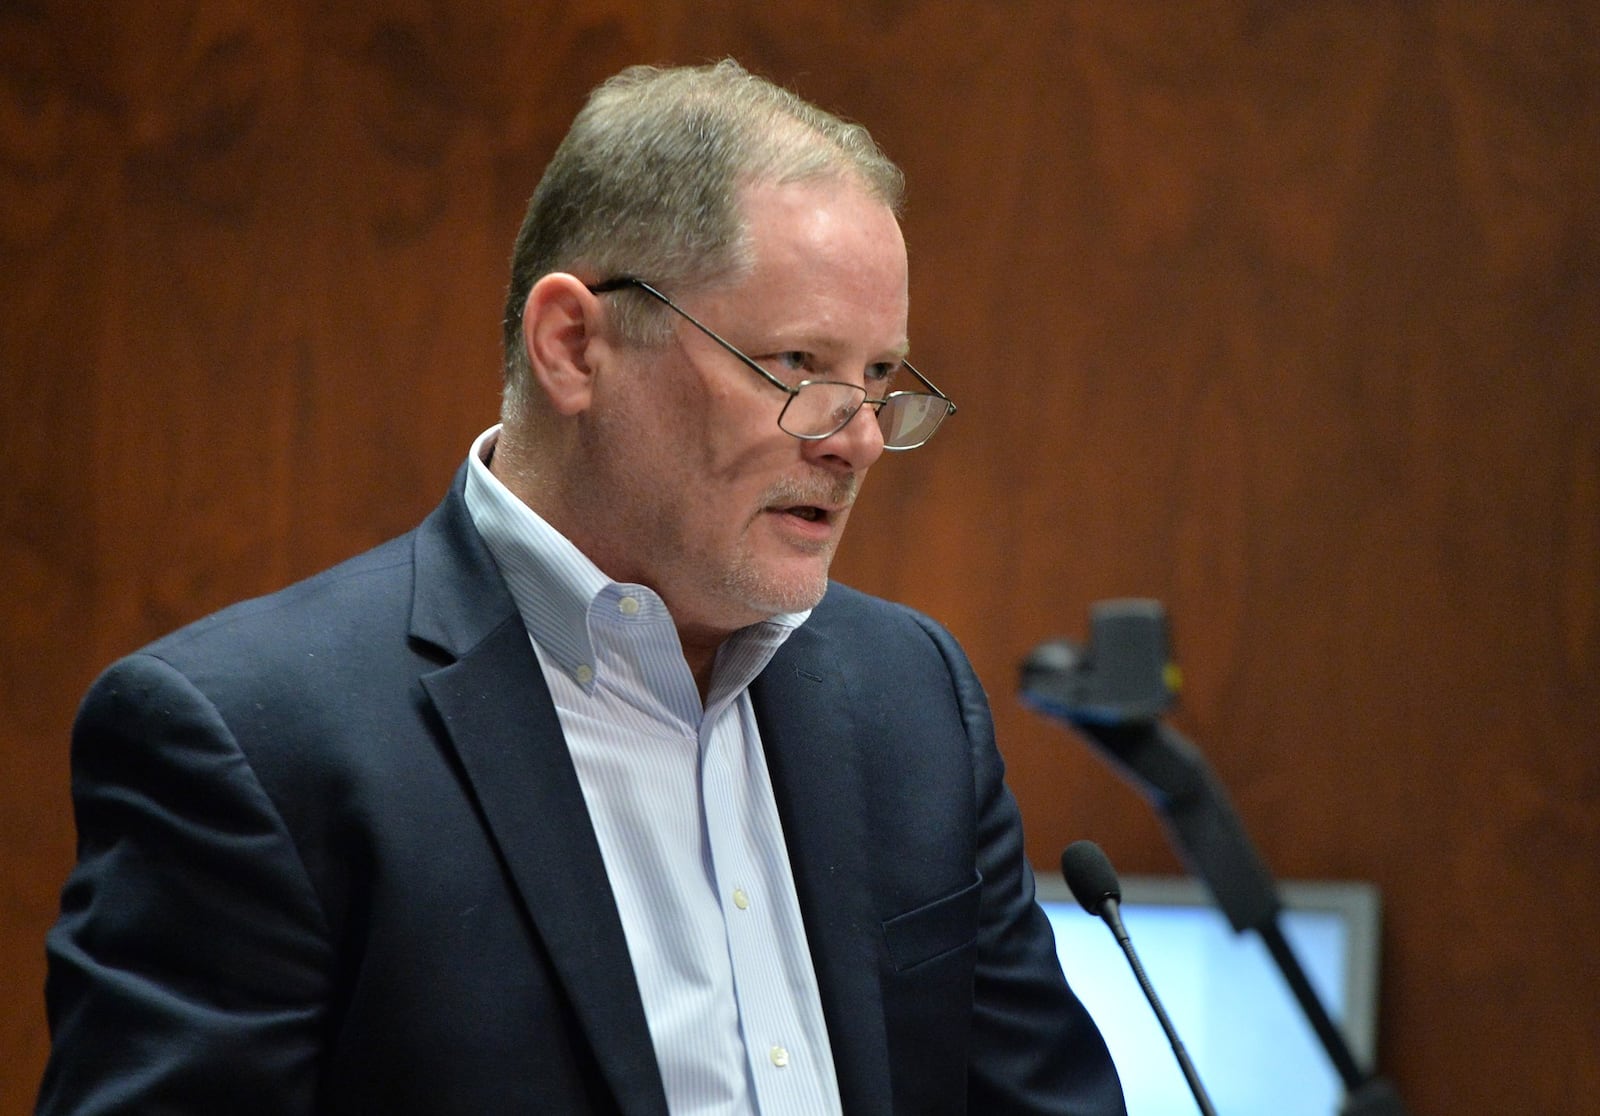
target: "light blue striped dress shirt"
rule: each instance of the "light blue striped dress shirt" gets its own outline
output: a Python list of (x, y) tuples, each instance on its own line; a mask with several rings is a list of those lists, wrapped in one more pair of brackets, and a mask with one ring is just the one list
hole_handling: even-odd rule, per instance
[(664, 602), (645, 586), (614, 583), (572, 544), (508, 491), (485, 465), (499, 432), (496, 426), (477, 438), (470, 456), (465, 498), (474, 523), (497, 562), (533, 641), (573, 759), (619, 911), (670, 1109), (675, 1114), (822, 1116), (841, 1112), (835, 1071), (783, 834), (747, 687), (809, 612), (778, 616), (734, 634), (720, 650), (704, 707)]

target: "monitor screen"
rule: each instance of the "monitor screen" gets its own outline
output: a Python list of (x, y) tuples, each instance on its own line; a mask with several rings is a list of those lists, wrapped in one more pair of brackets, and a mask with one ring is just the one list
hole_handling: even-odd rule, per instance
[[(1337, 1116), (1344, 1088), (1334, 1067), (1266, 947), (1255, 933), (1237, 934), (1197, 880), (1162, 877), (1124, 877), (1122, 917), (1140, 959), (1219, 1113), (1229, 1116)], [(1059, 873), (1038, 873), (1039, 900), (1053, 926), (1064, 974), (1103, 1032), (1123, 1082), (1130, 1116), (1192, 1116), (1197, 1107), (1172, 1050), (1110, 930), (1073, 900)], [(1332, 1019), (1341, 1027), (1357, 1063), (1371, 1066), (1375, 1047), (1380, 904), (1376, 888), (1363, 882), (1291, 881), (1278, 885), (1285, 908), (1279, 919), (1283, 933)]]

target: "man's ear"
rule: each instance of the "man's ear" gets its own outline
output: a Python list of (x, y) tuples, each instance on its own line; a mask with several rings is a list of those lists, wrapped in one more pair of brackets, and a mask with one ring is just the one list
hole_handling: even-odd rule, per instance
[(522, 326), (532, 381), (545, 395), (553, 412), (567, 417), (587, 410), (593, 396), (594, 359), (605, 347), (598, 337), (598, 302), (581, 281), (567, 273), (551, 273), (540, 278), (532, 287), (524, 307)]

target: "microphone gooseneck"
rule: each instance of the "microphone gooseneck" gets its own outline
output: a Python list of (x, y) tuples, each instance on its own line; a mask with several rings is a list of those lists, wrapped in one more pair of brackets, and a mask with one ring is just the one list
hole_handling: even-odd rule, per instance
[(1120, 916), (1121, 889), (1115, 870), (1105, 853), (1092, 841), (1076, 841), (1064, 851), (1061, 858), (1062, 873), (1075, 899), (1090, 913), (1103, 920), (1115, 936), (1172, 1049), (1201, 1113), (1205, 1116), (1218, 1116), (1187, 1051), (1145, 971)]

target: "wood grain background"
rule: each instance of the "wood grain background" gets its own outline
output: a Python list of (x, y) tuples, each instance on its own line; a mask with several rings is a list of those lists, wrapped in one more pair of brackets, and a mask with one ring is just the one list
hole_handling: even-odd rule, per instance
[(1016, 704), (1016, 665), (1040, 639), (1084, 633), (1091, 600), (1142, 594), (1167, 602), (1188, 681), (1180, 725), (1204, 747), (1277, 875), (1373, 879), (1387, 898), (1380, 1059), (1415, 1115), (1600, 1113), (1600, 17), (1584, 0), (1063, 2), (1040, 0), (787, 0), (786, 4), (372, 0), (360, 6), (297, 0), (103, 3), (0, 3), (0, 1113), (27, 1112), (47, 1045), (40, 994), (43, 941), (72, 852), (65, 735), (78, 696), (110, 658), (227, 602), (279, 586), (407, 528), (432, 506), (497, 403), (497, 318), (510, 242), (537, 174), (589, 86), (631, 61), (698, 61), (727, 54), (870, 126), (909, 174), (915, 355), (962, 409), (935, 444), (876, 469), (836, 571), (848, 581), (928, 610), (951, 624), (985, 677), (1038, 864), (1080, 835), (1099, 839), (1126, 872), (1178, 869), (1154, 815), (1088, 748)]

